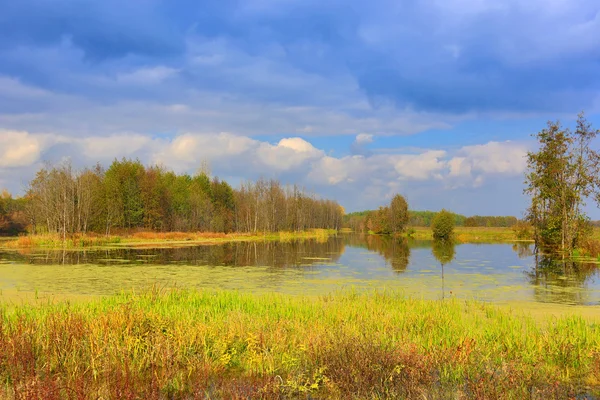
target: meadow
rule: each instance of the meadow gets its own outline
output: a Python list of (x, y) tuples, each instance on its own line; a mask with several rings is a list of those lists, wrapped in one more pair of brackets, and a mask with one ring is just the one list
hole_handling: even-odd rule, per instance
[(274, 294), (245, 294), (235, 291), (160, 290), (155, 288), (138, 294), (130, 292), (98, 299), (73, 302), (64, 300), (2, 305), (0, 316), (0, 397), (5, 398), (76, 399), (99, 398), (151, 399), (200, 398), (210, 399), (355, 398), (407, 398), (542, 399), (600, 395), (600, 328), (598, 312), (579, 316), (574, 308), (558, 316), (532, 315), (506, 307), (464, 300), (427, 301), (408, 297), (396, 292), (341, 292), (315, 297)]
[[(513, 229), (508, 227), (464, 227), (460, 226), (454, 228), (454, 240), (459, 243), (479, 243), (502, 242), (509, 242), (520, 241)], [(428, 227), (414, 227), (411, 236), (412, 237), (418, 240), (433, 240), (432, 230)]]

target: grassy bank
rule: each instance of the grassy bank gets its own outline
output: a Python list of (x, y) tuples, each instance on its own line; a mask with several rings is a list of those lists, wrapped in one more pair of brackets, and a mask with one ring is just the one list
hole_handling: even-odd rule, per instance
[[(512, 228), (494, 227), (454, 227), (454, 240), (460, 243), (475, 243), (498, 242), (513, 242), (519, 240)], [(413, 238), (421, 240), (433, 240), (433, 237), (431, 228), (423, 227), (415, 227), (412, 236)]]
[(219, 243), (237, 241), (285, 240), (306, 239), (325, 239), (338, 232), (334, 230), (315, 229), (310, 231), (292, 232), (237, 233), (187, 232), (137, 232), (114, 235), (83, 234), (71, 235), (64, 239), (60, 234), (51, 234), (25, 235), (0, 242), (0, 247), (11, 248), (32, 248), (36, 247), (51, 248), (75, 248), (109, 246), (124, 246), (166, 243), (176, 244), (211, 243)]
[(491, 398), (565, 398), (583, 393), (600, 395), (600, 325), (595, 321), (575, 316), (539, 320), (485, 304), (452, 300), (443, 302), (408, 299), (396, 294), (365, 294), (343, 293), (317, 298), (307, 298), (279, 295), (255, 295), (226, 292), (151, 291), (140, 295), (125, 295), (84, 302), (3, 306), (0, 318), (0, 397), (37, 398), (156, 398)]

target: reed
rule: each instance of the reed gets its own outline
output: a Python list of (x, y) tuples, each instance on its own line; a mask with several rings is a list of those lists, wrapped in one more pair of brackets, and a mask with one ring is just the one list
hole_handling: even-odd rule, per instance
[(314, 230), (295, 232), (231, 233), (207, 232), (156, 232), (152, 231), (122, 232), (117, 235), (99, 235), (94, 233), (70, 235), (65, 238), (58, 234), (49, 233), (24, 235), (1, 243), (1, 247), (14, 249), (39, 247), (48, 248), (69, 248), (67, 249), (87, 247), (115, 246), (120, 245), (124, 246), (145, 243), (167, 243), (180, 242), (213, 243), (237, 241), (288, 240), (307, 239), (327, 240), (328, 237), (337, 233), (335, 230), (315, 229)]
[(0, 398), (155, 398), (341, 398), (440, 398), (533, 399), (566, 398), (582, 395), (600, 395), (600, 324), (575, 315), (539, 321), (521, 313), (482, 303), (452, 299), (444, 301), (424, 301), (389, 292), (358, 293), (350, 291), (314, 298), (274, 294), (256, 295), (227, 291), (160, 290), (155, 288), (138, 294), (127, 293), (90, 301), (3, 305), (0, 311)]

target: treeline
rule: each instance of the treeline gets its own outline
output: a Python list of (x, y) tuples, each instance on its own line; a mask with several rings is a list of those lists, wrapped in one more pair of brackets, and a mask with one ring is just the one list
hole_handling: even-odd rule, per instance
[(42, 168), (30, 183), (23, 199), (22, 210), (29, 229), (34, 233), (45, 232), (59, 233), (64, 236), (71, 234), (92, 232), (110, 234), (114, 229), (172, 231), (255, 232), (288, 230), (299, 231), (317, 228), (336, 229), (341, 227), (343, 210), (337, 202), (318, 199), (313, 195), (296, 186), (284, 186), (274, 179), (243, 183), (238, 190), (233, 188), (226, 182), (201, 171), (193, 176), (186, 174), (179, 175), (158, 165), (145, 166), (138, 160), (123, 159), (116, 160), (106, 169), (99, 165), (81, 170), (74, 170), (69, 163)]
[[(468, 217), (460, 214), (452, 213), (454, 217), (455, 226), (474, 227), (512, 227), (519, 221), (515, 216), (472, 216)], [(368, 221), (368, 216), (381, 215), (380, 210), (367, 210), (344, 215), (344, 227), (349, 228), (357, 232), (361, 232), (370, 230), (376, 232), (376, 230), (371, 229), (373, 223)], [(408, 211), (408, 226), (419, 227), (430, 227), (432, 221), (438, 212), (430, 211)]]
[(388, 234), (403, 232), (409, 220), (408, 204), (403, 196), (397, 194), (392, 199), (389, 205), (380, 207), (378, 210), (366, 212), (353, 221), (356, 225), (352, 228), (356, 231), (371, 231), (375, 233)]
[(0, 235), (15, 235), (25, 231), (27, 222), (24, 212), (24, 199), (14, 199), (7, 190), (3, 190), (0, 194)]

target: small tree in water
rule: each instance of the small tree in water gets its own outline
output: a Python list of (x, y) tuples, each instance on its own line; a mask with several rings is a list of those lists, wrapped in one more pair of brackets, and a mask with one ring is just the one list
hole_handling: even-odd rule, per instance
[(443, 208), (440, 212), (435, 215), (432, 221), (431, 226), (433, 233), (434, 239), (447, 239), (451, 237), (454, 229), (455, 219), (453, 214)]
[(563, 129), (559, 122), (549, 122), (547, 128), (535, 134), (540, 146), (538, 152), (529, 152), (527, 158), (526, 193), (531, 196), (531, 203), (527, 213), (527, 218), (534, 228), (534, 237), (536, 245), (545, 249), (556, 250), (571, 254), (574, 248), (580, 244), (585, 235), (587, 222), (587, 217), (583, 211), (586, 198), (595, 196), (597, 203), (600, 199), (600, 155), (591, 148), (591, 143), (600, 132), (593, 129), (581, 113), (578, 117), (576, 130)]

